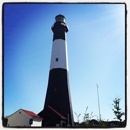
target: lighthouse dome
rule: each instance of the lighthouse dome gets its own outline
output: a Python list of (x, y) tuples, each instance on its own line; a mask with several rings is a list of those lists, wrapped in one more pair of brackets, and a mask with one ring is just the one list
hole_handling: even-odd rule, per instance
[(61, 15), (57, 15), (55, 18), (56, 22), (62, 21), (60, 22), (65, 22), (65, 17), (64, 16), (60, 14)]

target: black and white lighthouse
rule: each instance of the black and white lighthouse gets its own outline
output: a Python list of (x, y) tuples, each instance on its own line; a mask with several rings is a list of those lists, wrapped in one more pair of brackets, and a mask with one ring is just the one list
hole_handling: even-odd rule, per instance
[(53, 42), (51, 58), (50, 68), (48, 84), (47, 90), (44, 107), (43, 109), (38, 115), (42, 117), (43, 118), (42, 127), (47, 127), (66, 126), (64, 127), (70, 126), (70, 127), (74, 126), (73, 114), (72, 107), (70, 91), (69, 80), (68, 60), (67, 47), (67, 37), (66, 35), (68, 31), (69, 30), (65, 20), (65, 18), (64, 16), (60, 14), (55, 17), (55, 22), (51, 29), (52, 29), (53, 33)]

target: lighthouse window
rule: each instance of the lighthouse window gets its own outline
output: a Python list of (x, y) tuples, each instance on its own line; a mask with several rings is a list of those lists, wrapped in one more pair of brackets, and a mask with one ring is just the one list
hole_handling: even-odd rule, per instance
[(56, 61), (58, 61), (58, 58), (56, 58)]

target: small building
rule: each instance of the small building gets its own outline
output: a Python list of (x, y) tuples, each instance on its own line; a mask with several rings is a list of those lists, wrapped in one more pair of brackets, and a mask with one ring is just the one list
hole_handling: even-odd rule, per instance
[(41, 117), (34, 113), (34, 112), (22, 109), (19, 109), (19, 110), (15, 112), (9, 116), (6, 118), (8, 118), (7, 127), (41, 127), (41, 124), (43, 119)]

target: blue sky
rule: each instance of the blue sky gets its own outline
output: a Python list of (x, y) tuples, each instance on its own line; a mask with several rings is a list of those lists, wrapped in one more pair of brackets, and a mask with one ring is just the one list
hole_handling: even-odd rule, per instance
[[(55, 21), (55, 15), (62, 14), (66, 17), (66, 21), (69, 27), (69, 32), (67, 33), (69, 73), (70, 87), (73, 111), (81, 115), (79, 119), (83, 122), (83, 116), (87, 106), (89, 113), (93, 112), (96, 120), (99, 115), (98, 110), (97, 89), (96, 85), (98, 84), (99, 88), (101, 118), (105, 120), (113, 120), (114, 116), (111, 105), (114, 98), (118, 97), (122, 99), (120, 104), (123, 112), (125, 109), (125, 4), (5, 4), (4, 7), (4, 68), (4, 116), (8, 116), (17, 110), (21, 108), (33, 111), (33, 112), (38, 113), (43, 109), (47, 88), (50, 65), (52, 45), (53, 33), (51, 27)], [(77, 121), (75, 114), (74, 115), (74, 120)]]

